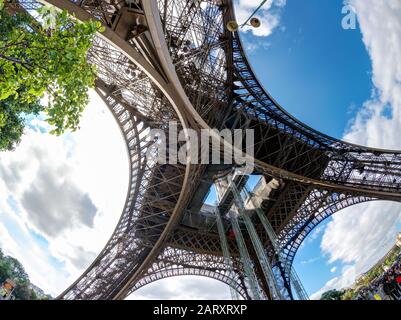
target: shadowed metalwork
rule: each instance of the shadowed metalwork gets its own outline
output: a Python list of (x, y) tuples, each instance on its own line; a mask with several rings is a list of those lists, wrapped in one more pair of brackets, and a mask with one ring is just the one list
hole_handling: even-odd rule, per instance
[[(226, 175), (232, 171), (233, 166), (178, 164), (160, 164), (145, 155), (151, 142), (146, 139), (150, 128), (167, 129), (169, 121), (179, 121), (181, 128), (204, 129), (253, 129), (255, 134), (254, 152), (255, 174), (262, 175), (266, 182), (275, 181), (276, 186), (260, 204), (266, 218), (265, 225), (254, 219), (246, 220), (258, 246), (256, 252), (248, 235), (244, 240), (261, 292), (261, 298), (274, 298), (269, 288), (273, 287), (263, 275), (265, 266), (261, 266), (258, 257), (268, 257), (283, 299), (293, 299), (291, 267), (295, 255), (301, 243), (316, 225), (339, 210), (355, 204), (378, 199), (396, 201), (401, 200), (401, 153), (396, 151), (375, 149), (351, 144), (332, 138), (305, 125), (290, 115), (266, 92), (257, 79), (245, 55), (238, 33), (228, 31), (225, 26), (235, 18), (232, 0), (47, 0), (46, 3), (68, 11), (79, 20), (96, 19), (102, 22), (107, 30), (98, 35), (88, 57), (98, 68), (97, 92), (104, 100), (120, 126), (130, 159), (130, 184), (125, 206), (119, 222), (109, 242), (88, 269), (68, 288), (60, 294), (59, 299), (122, 299), (144, 285), (163, 278), (180, 275), (198, 275), (210, 277), (228, 284), (247, 300), (252, 297), (247, 275), (236, 239), (227, 237), (227, 246), (231, 261), (223, 253), (215, 214), (204, 210), (203, 203), (208, 191), (217, 179), (224, 177), (241, 191), (245, 183)], [(219, 205), (225, 230), (230, 229), (230, 221), (226, 213), (235, 206), (234, 194), (227, 194)], [(19, 0), (11, 3), (28, 11), (43, 4), (37, 1)], [(266, 231), (266, 220), (277, 237), (278, 253)], [(239, 217), (239, 232), (246, 235), (244, 220)]]

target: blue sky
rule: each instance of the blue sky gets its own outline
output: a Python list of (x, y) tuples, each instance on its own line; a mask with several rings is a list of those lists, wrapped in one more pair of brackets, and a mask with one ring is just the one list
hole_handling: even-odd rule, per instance
[(305, 1), (288, 1), (282, 12), (280, 25), (269, 38), (256, 38), (248, 32), (243, 39), (248, 56), (259, 79), (275, 99), (290, 113), (311, 127), (337, 138), (341, 138), (350, 118), (355, 115), (356, 107), (361, 105), (370, 97), (372, 88), (371, 73), (371, 65), (368, 53), (361, 39), (360, 30), (343, 30), (341, 24), (343, 16), (341, 12), (343, 5), (342, 1), (336, 0), (307, 0)]
[[(355, 8), (359, 22), (357, 30), (342, 30), (341, 25), (343, 0), (270, 0), (260, 13), (262, 28), (242, 33), (245, 49), (258, 78), (275, 99), (289, 112), (310, 126), (334, 137), (377, 147), (401, 149), (399, 135), (401, 124), (401, 0), (348, 0)], [(125, 147), (116, 124), (100, 99), (92, 91), (91, 101), (83, 116), (80, 131), (58, 137), (47, 134), (48, 126), (40, 119), (30, 119), (30, 125), (17, 151), (0, 154), (0, 217), (0, 246), (4, 251), (20, 260), (35, 284), (54, 295), (66, 288), (91, 262), (107, 241), (121, 213), (127, 189), (128, 162)], [(350, 285), (359, 274), (365, 271), (387, 251), (393, 243), (401, 222), (401, 205), (393, 203), (373, 202), (348, 208), (328, 219), (311, 233), (299, 250), (294, 265), (309, 294), (316, 299), (323, 291)], [(211, 280), (186, 277), (163, 280), (142, 289), (133, 295), (131, 299), (160, 298), (230, 298), (229, 291), (226, 286)], [(239, 23), (253, 10), (260, 0), (235, 0)]]

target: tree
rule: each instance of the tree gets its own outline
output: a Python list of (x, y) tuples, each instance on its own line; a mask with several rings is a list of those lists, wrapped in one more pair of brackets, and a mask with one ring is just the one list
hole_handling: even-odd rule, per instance
[(7, 278), (12, 280), (17, 284), (13, 292), (13, 296), (18, 300), (34, 300), (39, 298), (42, 299), (49, 299), (49, 296), (46, 296), (42, 290), (31, 284), (29, 277), (21, 263), (16, 259), (12, 257), (4, 255), (0, 248), (0, 286)]
[(13, 150), (15, 146), (19, 144), (22, 135), (24, 131), (25, 124), (24, 115), (29, 114), (38, 115), (43, 109), (38, 100), (32, 103), (28, 103), (21, 104), (18, 99), (15, 99), (15, 97), (7, 97), (9, 98), (0, 101), (0, 150)]
[(0, 285), (8, 278), (10, 278), (10, 274), (11, 276), (9, 265), (6, 259), (5, 260), (3, 256), (0, 261)]
[(37, 114), (41, 111), (46, 112), (47, 120), (53, 127), (52, 133), (59, 135), (66, 130), (76, 130), (79, 126), (79, 118), (88, 102), (88, 88), (94, 86), (95, 72), (95, 67), (87, 62), (87, 53), (92, 44), (95, 33), (103, 30), (100, 22), (89, 21), (81, 24), (75, 20), (64, 11), (59, 12), (52, 8), (44, 7), (38, 10), (38, 17), (34, 18), (27, 13), (13, 10), (0, 0), (0, 150), (12, 150), (19, 142), (25, 125), (24, 116), (28, 114)]
[(347, 289), (344, 293), (341, 298), (343, 300), (352, 300), (356, 298), (357, 294), (357, 292), (352, 289)]
[(17, 300), (36, 300), (37, 298), (37, 296), (35, 292), (30, 288), (30, 284), (29, 280), (25, 281), (18, 281), (13, 293), (13, 294)]
[(11, 277), (12, 277), (14, 281), (22, 283), (29, 281), (29, 277), (21, 263), (16, 259), (12, 257), (7, 257), (9, 270), (10, 270)]
[(341, 300), (341, 298), (344, 293), (344, 291), (339, 291), (335, 289), (331, 290), (330, 290), (322, 294), (320, 300)]

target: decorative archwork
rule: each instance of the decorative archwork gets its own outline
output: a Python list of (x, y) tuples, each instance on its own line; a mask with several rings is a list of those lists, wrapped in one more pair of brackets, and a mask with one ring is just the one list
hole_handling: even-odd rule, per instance
[(151, 283), (164, 279), (172, 277), (187, 276), (197, 276), (204, 277), (216, 280), (221, 282), (231, 287), (245, 300), (250, 299), (247, 295), (246, 290), (243, 286), (238, 285), (232, 281), (231, 277), (219, 272), (212, 271), (202, 268), (177, 268), (173, 269), (169, 269), (165, 271), (160, 271), (140, 279), (134, 286), (129, 294), (134, 292)]
[[(150, 162), (146, 154), (149, 144), (147, 140), (147, 130), (152, 126), (163, 124), (162, 117), (156, 120), (139, 112), (141, 106), (135, 107), (118, 90), (112, 91), (114, 85), (105, 83), (98, 78), (96, 90), (112, 112), (119, 125), (126, 144), (130, 162), (129, 173), (129, 189), (123, 213), (111, 238), (101, 253), (83, 275), (63, 294), (63, 298), (86, 299), (107, 299), (114, 296), (119, 288), (115, 283), (122, 281), (142, 264), (149, 255), (156, 242), (160, 237), (169, 222), (164, 216), (172, 215), (179, 201), (186, 173), (185, 166), (181, 165), (160, 165), (155, 162)], [(153, 115), (157, 113), (157, 106), (167, 102), (163, 96), (154, 94), (152, 104), (155, 108)], [(145, 99), (150, 102), (155, 91), (149, 86), (147, 91), (139, 91), (147, 95)], [(139, 96), (133, 96), (136, 101), (144, 101)], [(101, 70), (101, 74), (106, 73), (106, 70)], [(160, 223), (159, 218), (164, 218)], [(169, 191), (167, 195), (165, 190)]]
[(298, 249), (303, 241), (314, 228), (326, 219), (341, 210), (354, 205), (375, 200), (377, 200), (363, 195), (359, 195), (339, 193), (334, 193), (327, 190), (323, 190), (313, 189), (297, 211), (293, 216), (278, 233), (278, 238), (283, 251), (286, 257), (286, 266), (292, 265), (293, 260)]
[(384, 201), (382, 200), (392, 201), (391, 199), (375, 198), (361, 194), (360, 195), (352, 194), (337, 193), (327, 190), (321, 190), (313, 189), (310, 193), (307, 199), (297, 211), (293, 218), (288, 221), (278, 234), (281, 247), (285, 257), (285, 261), (282, 267), (285, 271), (286, 280), (290, 283), (290, 278), (288, 272), (292, 265), (297, 252), (303, 242), (312, 231), (321, 223), (328, 218), (340, 211), (359, 204), (375, 201)]
[[(209, 254), (201, 254), (186, 250), (171, 247), (167, 247), (160, 255), (151, 266), (127, 293), (128, 295), (148, 284), (165, 278), (186, 275), (202, 276), (217, 280), (231, 287), (244, 299), (249, 299), (246, 288), (240, 277), (240, 271), (230, 275), (230, 269), (223, 257)], [(238, 261), (234, 264), (239, 267)]]
[[(164, 240), (176, 223), (196, 187), (197, 177), (202, 171), (202, 167), (193, 168), (189, 165), (161, 165), (147, 156), (150, 141), (147, 141), (147, 132), (151, 127), (166, 128), (169, 120), (179, 121), (184, 129), (188, 124), (177, 107), (177, 102), (163, 76), (137, 50), (134, 44), (122, 39), (109, 27), (105, 33), (96, 38), (93, 46), (87, 58), (97, 66), (99, 78), (96, 83), (96, 91), (103, 99), (117, 121), (126, 144), (130, 163), (129, 168), (129, 184), (128, 193), (122, 215), (112, 236), (100, 254), (85, 272), (64, 292), (59, 296), (65, 299), (109, 299), (115, 297), (125, 287), (128, 278), (133, 282), (141, 269), (152, 262), (152, 257), (157, 255)], [(66, 5), (73, 9), (77, 18), (85, 20), (91, 17), (88, 13), (69, 1), (57, 1), (61, 5)], [(35, 1), (19, 1), (18, 4), (29, 10), (39, 7), (41, 4)], [(165, 91), (160, 90), (161, 85)]]
[[(290, 265), (300, 243), (318, 222), (341, 208), (371, 199), (401, 200), (401, 153), (396, 151), (374, 149), (350, 144), (327, 136), (310, 128), (287, 113), (261, 86), (246, 58), (238, 33), (230, 33), (225, 30), (225, 23), (235, 18), (232, 0), (187, 1), (183, 0), (148, 0), (131, 2), (131, 7), (121, 0), (47, 0), (47, 2), (72, 13), (80, 20), (97, 19), (105, 25), (106, 30), (96, 38), (94, 46), (88, 58), (98, 66), (99, 76), (97, 89), (118, 122), (127, 146), (130, 162), (129, 191), (121, 218), (111, 238), (101, 253), (79, 279), (58, 297), (65, 299), (123, 299), (165, 250), (167, 243), (176, 243), (177, 247), (188, 245), (183, 234), (174, 237), (181, 218), (197, 189), (206, 166), (182, 165), (159, 165), (145, 156), (147, 150), (146, 131), (154, 126), (165, 128), (168, 121), (177, 120), (183, 128), (249, 128), (255, 130), (255, 171), (294, 186), (283, 193), (269, 215), (288, 254)], [(16, 4), (30, 10), (40, 5), (36, 0), (17, 0)], [(215, 254), (219, 247), (209, 241), (210, 245)], [(151, 274), (160, 277), (166, 270), (161, 270)], [(212, 276), (218, 276), (214, 270)]]

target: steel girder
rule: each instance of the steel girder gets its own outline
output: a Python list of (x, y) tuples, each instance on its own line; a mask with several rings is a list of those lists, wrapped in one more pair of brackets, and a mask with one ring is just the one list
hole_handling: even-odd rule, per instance
[(247, 299), (247, 290), (244, 284), (241, 280), (242, 271), (241, 266), (236, 259), (233, 264), (235, 275), (233, 278), (231, 270), (222, 256), (210, 254), (202, 254), (174, 247), (167, 246), (151, 266), (136, 283), (131, 289), (130, 294), (149, 283), (162, 279), (175, 276), (184, 275), (192, 275), (209, 277), (222, 282), (228, 285), (238, 292), (242, 298)]
[[(285, 188), (266, 213), (288, 255), (287, 264), (291, 264), (299, 244), (318, 223), (338, 210), (350, 205), (374, 199), (401, 200), (401, 155), (397, 151), (373, 149), (344, 142), (327, 136), (310, 128), (287, 113), (261, 86), (246, 58), (238, 33), (229, 33), (225, 27), (226, 22), (235, 18), (232, 0), (150, 0), (136, 1), (108, 0), (48, 0), (47, 2), (74, 14), (78, 20), (96, 19), (102, 22), (107, 29), (97, 37), (88, 58), (98, 66), (97, 92), (101, 95), (119, 124), (126, 143), (130, 161), (129, 190), (123, 213), (114, 233), (104, 249), (84, 274), (59, 297), (63, 299), (122, 299), (133, 290), (143, 277), (156, 279), (168, 274), (191, 272), (213, 269), (207, 259), (195, 266), (182, 265), (178, 272), (175, 266), (152, 268), (169, 247), (194, 253), (188, 257), (209, 256), (222, 257), (215, 234), (202, 234), (190, 232), (178, 224), (193, 196), (205, 170), (205, 166), (160, 165), (145, 158), (147, 149), (146, 134), (148, 129), (154, 126), (165, 128), (170, 120), (178, 120), (184, 128), (255, 129), (255, 171), (284, 182)], [(31, 0), (13, 1), (28, 11), (42, 4)], [(233, 260), (237, 255), (233, 241)], [(265, 246), (269, 251), (269, 243), (266, 237)]]
[[(282, 267), (287, 272), (289, 271), (295, 257), (297, 251), (304, 240), (317, 225), (335, 213), (350, 206), (366, 202), (375, 200), (374, 198), (361, 194), (356, 194), (336, 193), (329, 190), (315, 189), (310, 188), (307, 193), (307, 196), (298, 207), (295, 213), (289, 216), (280, 229), (276, 230), (280, 246), (285, 260)], [(290, 283), (290, 281), (288, 273), (285, 276)]]
[[(195, 177), (203, 169), (199, 167), (190, 171), (189, 165), (158, 165), (156, 161), (146, 157), (150, 141), (146, 141), (148, 129), (152, 126), (166, 128), (169, 120), (180, 120), (182, 127), (186, 128), (186, 122), (177, 110), (176, 106), (172, 106), (161, 90), (153, 83), (164, 80), (162, 76), (155, 72), (144, 57), (139, 55), (134, 44), (123, 42), (131, 56), (112, 45), (110, 39), (114, 34), (110, 33), (97, 38), (88, 57), (98, 68), (97, 90), (117, 120), (126, 143), (130, 162), (130, 180), (128, 194), (123, 213), (113, 235), (98, 257), (77, 281), (59, 297), (67, 299), (113, 299), (131, 281), (136, 277), (145, 264), (151, 264), (153, 256), (157, 256), (164, 238), (169, 235), (168, 229), (173, 227), (174, 223), (191, 196), (191, 192), (182, 193), (199, 179)], [(33, 1), (20, 1), (18, 4), (23, 6), (28, 11), (41, 5)], [(157, 217), (169, 217), (159, 224), (155, 223)], [(77, 16), (86, 12), (78, 10)], [(195, 186), (189, 190), (196, 190)], [(131, 62), (135, 57), (135, 63)], [(153, 73), (154, 77), (148, 76)]]
[[(183, 88), (195, 109), (202, 115), (205, 97), (209, 97), (214, 106), (210, 110), (211, 116), (204, 115), (204, 119), (225, 115), (225, 122), (220, 125), (232, 128), (252, 128), (261, 133), (255, 143), (257, 165), (263, 170), (280, 177), (290, 179), (296, 179), (295, 174), (309, 179), (300, 179), (306, 183), (318, 182), (322, 185), (337, 187), (349, 187), (355, 190), (364, 189), (368, 191), (394, 193), (395, 198), (399, 198), (399, 191), (401, 187), (401, 154), (396, 151), (375, 149), (351, 144), (329, 137), (308, 127), (287, 113), (261, 86), (247, 61), (238, 33), (231, 34), (226, 31), (223, 22), (228, 19), (235, 19), (231, 0), (223, 1), (203, 1), (157, 0), (164, 35), (175, 70)], [(218, 101), (228, 103), (228, 107), (222, 108)], [(227, 83), (231, 75), (233, 82)], [(233, 57), (227, 57), (227, 50)], [(271, 170), (266, 164), (274, 166)], [(230, 60), (233, 65), (227, 65)]]

